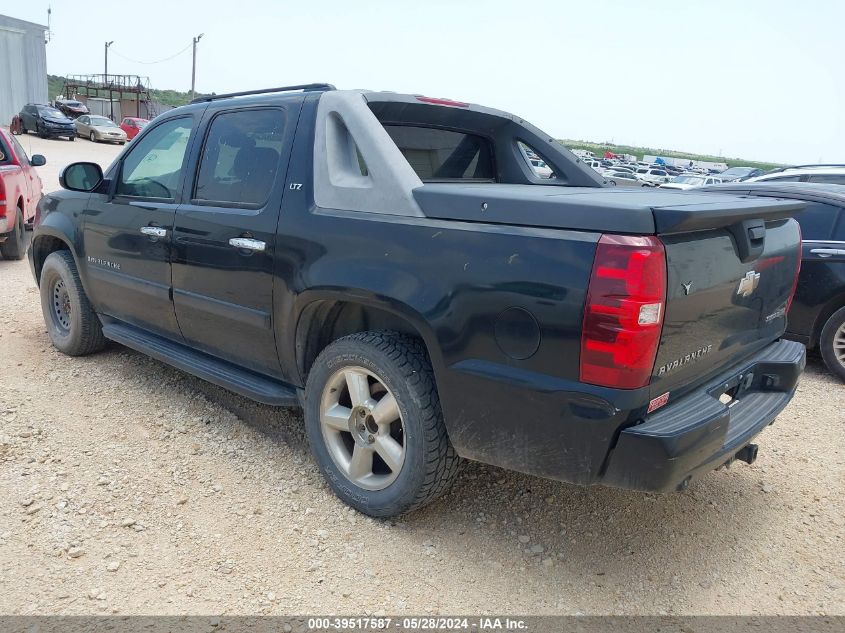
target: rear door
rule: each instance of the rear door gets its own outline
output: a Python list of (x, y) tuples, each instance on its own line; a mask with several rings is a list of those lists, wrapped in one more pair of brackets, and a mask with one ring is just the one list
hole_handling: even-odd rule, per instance
[(300, 96), (295, 99), (279, 99), (270, 106), (231, 109), (210, 106), (205, 118), (204, 139), (198, 153), (197, 167), (185, 191), (186, 202), (178, 208), (174, 236), (173, 284), (175, 310), (182, 333), (190, 345), (215, 356), (263, 373), (278, 376), (280, 369), (273, 330), (272, 313), (274, 253), (277, 227), (292, 139), (302, 100)]
[(789, 315), (788, 331), (792, 334), (803, 337), (811, 337), (818, 318), (833, 299), (845, 296), (845, 212), (839, 205), (817, 201), (808, 203), (806, 210), (796, 216), (801, 226), (804, 239), (802, 249), (802, 268), (794, 304)]

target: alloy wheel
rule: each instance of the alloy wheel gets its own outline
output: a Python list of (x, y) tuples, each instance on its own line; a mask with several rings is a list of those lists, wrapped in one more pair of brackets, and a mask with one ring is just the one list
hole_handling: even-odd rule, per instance
[(320, 405), (320, 420), (323, 437), (329, 453), (336, 466), (355, 485), (368, 490), (382, 490), (394, 482), (400, 473), (405, 460), (405, 429), (397, 400), (381, 379), (373, 372), (358, 366), (349, 366), (336, 371), (325, 384)]

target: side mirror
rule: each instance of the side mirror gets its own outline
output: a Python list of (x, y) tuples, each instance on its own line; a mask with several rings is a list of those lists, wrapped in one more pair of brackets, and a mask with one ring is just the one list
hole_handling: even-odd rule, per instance
[(101, 168), (98, 164), (90, 162), (78, 162), (67, 166), (59, 173), (59, 182), (62, 187), (72, 191), (91, 192), (99, 185), (103, 178), (103, 173)]
[(42, 155), (38, 154), (34, 154), (30, 159), (30, 165), (36, 167), (42, 166), (46, 164), (46, 158)]

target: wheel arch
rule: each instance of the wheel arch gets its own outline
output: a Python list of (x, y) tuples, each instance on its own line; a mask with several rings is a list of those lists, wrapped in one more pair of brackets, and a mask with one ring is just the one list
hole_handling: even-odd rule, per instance
[[(32, 241), (32, 251), (33, 271), (36, 279), (36, 283), (40, 285), (41, 272), (46, 259), (51, 253), (63, 250), (69, 251), (76, 261), (77, 257), (69, 239), (64, 235), (57, 231), (43, 230), (39, 226), (39, 231)], [(79, 270), (78, 264), (76, 269)]]
[(422, 340), (436, 375), (442, 359), (434, 332), (424, 318), (409, 306), (373, 297), (361, 297), (349, 292), (326, 291), (301, 295), (295, 320), (296, 324), (294, 338), (296, 365), (300, 380), (304, 384), (313, 363), (322, 350), (335, 340), (354, 333), (377, 330), (392, 330), (413, 336)]
[(818, 313), (813, 325), (809, 341), (808, 347), (812, 349), (818, 347), (820, 341), (821, 333), (825, 325), (832, 315), (841, 308), (845, 306), (845, 290), (836, 295), (826, 303)]

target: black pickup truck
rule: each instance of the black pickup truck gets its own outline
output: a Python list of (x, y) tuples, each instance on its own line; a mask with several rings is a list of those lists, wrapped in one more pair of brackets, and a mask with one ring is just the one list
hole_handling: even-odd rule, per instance
[[(455, 477), (460, 456), (581, 485), (598, 484), (650, 491), (683, 490), (696, 477), (736, 459), (753, 462), (757, 447), (749, 442), (790, 402), (806, 360), (803, 345), (781, 339), (799, 268), (798, 203), (725, 194), (613, 189), (561, 145), (514, 114), (446, 99), (381, 92), (334, 90), (330, 85), (316, 84), (203, 98), (156, 118), (105, 172), (92, 162), (69, 165), (59, 177), (64, 190), (46, 196), (39, 206), (30, 259), (51, 341), (70, 356), (95, 352), (110, 339), (261, 402), (302, 408), (313, 454), (333, 490), (348, 504), (372, 516), (391, 516), (416, 508), (440, 495)], [(537, 173), (525, 156), (539, 156), (553, 173)]]

